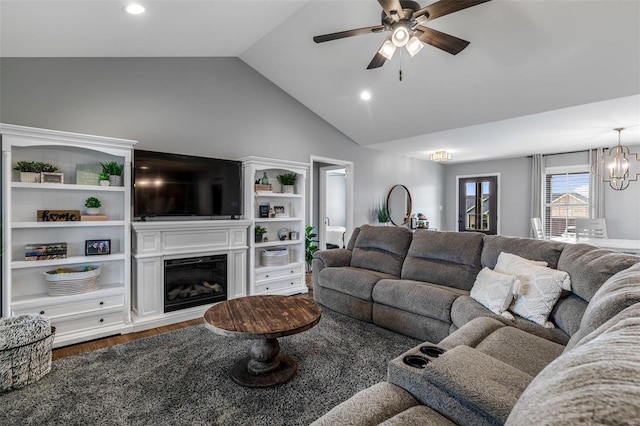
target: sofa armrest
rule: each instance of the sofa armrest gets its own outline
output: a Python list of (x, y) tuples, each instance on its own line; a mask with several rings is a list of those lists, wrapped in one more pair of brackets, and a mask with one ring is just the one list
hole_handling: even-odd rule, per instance
[(407, 390), (421, 403), (434, 409), (457, 424), (492, 425), (499, 425), (503, 424), (520, 396), (533, 379), (533, 377), (507, 364), (468, 346), (458, 346), (429, 361), (422, 369), (404, 364), (403, 359), (408, 355), (420, 355), (419, 347), (413, 349), (390, 362), (388, 369), (388, 381)]
[(462, 405), (471, 407), (489, 418), (504, 423), (518, 399), (533, 379), (533, 377), (503, 362), (472, 348), (465, 346), (458, 346), (448, 351), (426, 366), (423, 376), (430, 383), (448, 396), (457, 400)]
[(324, 267), (341, 267), (350, 265), (352, 252), (351, 250), (343, 249), (333, 249), (331, 250), (324, 250), (318, 251), (314, 253), (314, 259), (318, 259), (322, 261)]
[(439, 346), (445, 349), (452, 349), (455, 347), (463, 345), (475, 348), (481, 342), (488, 336), (498, 329), (506, 326), (501, 322), (493, 318), (485, 317), (478, 317), (465, 324), (461, 327), (445, 338), (438, 343)]

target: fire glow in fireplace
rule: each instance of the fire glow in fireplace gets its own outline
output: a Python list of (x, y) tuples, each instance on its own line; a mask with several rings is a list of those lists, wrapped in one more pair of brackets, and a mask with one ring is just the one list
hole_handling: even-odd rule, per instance
[(164, 260), (164, 282), (165, 294), (164, 313), (222, 301), (227, 299), (227, 254), (191, 258)]

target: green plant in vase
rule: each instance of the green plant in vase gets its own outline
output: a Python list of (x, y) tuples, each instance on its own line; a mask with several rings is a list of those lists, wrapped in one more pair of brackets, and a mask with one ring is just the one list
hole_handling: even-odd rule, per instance
[(384, 203), (380, 203), (380, 204), (375, 210), (376, 217), (379, 223), (382, 224), (388, 224), (391, 220), (389, 212), (385, 204)]
[(36, 183), (40, 182), (40, 172), (56, 172), (59, 168), (48, 163), (33, 161), (18, 161), (14, 167), (14, 170), (18, 170), (20, 173), (20, 178), (21, 182), (25, 182)]
[(314, 231), (314, 226), (307, 226), (305, 229), (305, 256), (306, 268), (307, 272), (310, 272), (312, 268), (312, 264), (314, 253), (318, 251), (318, 247), (316, 239), (317, 235)]
[(122, 175), (124, 168), (124, 164), (114, 161), (109, 162), (102, 162), (100, 163), (103, 169), (103, 173), (107, 173), (109, 176), (110, 185), (114, 186), (122, 186)]
[(100, 213), (101, 201), (95, 197), (90, 197), (85, 200), (85, 206), (87, 209), (87, 214), (90, 215), (96, 215)]
[(255, 242), (257, 242), (258, 243), (263, 241), (263, 236), (267, 231), (267, 229), (266, 228), (259, 225), (256, 225), (254, 229), (255, 233)]
[(101, 172), (99, 176), (99, 184), (102, 186), (109, 186), (110, 184), (110, 176), (109, 174), (105, 172)]
[(278, 182), (282, 185), (282, 189), (283, 193), (294, 193), (294, 187), (297, 180), (297, 174), (293, 172), (289, 173), (278, 175), (277, 178)]

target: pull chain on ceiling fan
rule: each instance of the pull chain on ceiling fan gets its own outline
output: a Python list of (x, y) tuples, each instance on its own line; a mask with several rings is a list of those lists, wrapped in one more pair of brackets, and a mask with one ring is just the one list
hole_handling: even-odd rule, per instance
[(466, 48), (469, 42), (448, 34), (427, 27), (422, 24), (444, 16), (491, 0), (441, 0), (423, 8), (415, 1), (395, 0), (377, 0), (383, 10), (381, 17), (381, 25), (362, 28), (316, 36), (312, 39), (317, 43), (320, 43), (363, 34), (376, 33), (387, 31), (391, 32), (369, 64), (367, 69), (379, 68), (388, 60), (392, 58), (397, 48), (405, 48), (412, 58), (424, 47), (424, 44), (428, 44), (454, 55)]

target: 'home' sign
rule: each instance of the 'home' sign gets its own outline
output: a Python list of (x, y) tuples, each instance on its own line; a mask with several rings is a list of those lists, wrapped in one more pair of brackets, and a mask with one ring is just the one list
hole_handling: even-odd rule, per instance
[(37, 210), (37, 221), (41, 222), (62, 221), (81, 221), (80, 210)]

